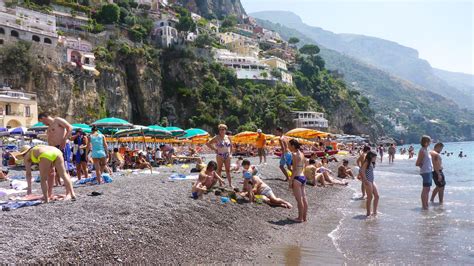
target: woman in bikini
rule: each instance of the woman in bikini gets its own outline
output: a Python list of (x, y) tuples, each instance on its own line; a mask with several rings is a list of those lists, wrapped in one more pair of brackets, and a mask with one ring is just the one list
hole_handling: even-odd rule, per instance
[(206, 145), (212, 150), (216, 151), (217, 170), (217, 174), (221, 177), (222, 170), (222, 166), (225, 166), (226, 175), (228, 180), (229, 186), (232, 187), (232, 179), (230, 171), (231, 169), (232, 145), (230, 138), (226, 134), (227, 130), (227, 126), (221, 123), (218, 127), (220, 133), (210, 140)]
[(34, 163), (39, 165), (41, 187), (44, 198), (44, 202), (48, 203), (52, 197), (53, 183), (48, 184), (47, 182), (50, 171), (55, 168), (59, 176), (63, 179), (66, 191), (66, 199), (76, 199), (71, 180), (66, 170), (62, 151), (55, 147), (39, 145), (32, 148), (26, 145), (21, 148), (20, 153), (16, 154), (15, 157), (23, 157), (26, 171), (26, 178), (28, 186), (27, 189), (27, 193), (29, 196), (32, 192), (32, 173), (31, 167)]
[(296, 222), (307, 222), (307, 215), (308, 205), (305, 192), (306, 177), (305, 177), (303, 172), (304, 170), (306, 160), (304, 154), (300, 151), (301, 146), (297, 140), (293, 139), (289, 141), (289, 148), (292, 153), (292, 170), (292, 174), (289, 180), (289, 188), (293, 190), (294, 195), (297, 202), (298, 210), (298, 218), (295, 219)]

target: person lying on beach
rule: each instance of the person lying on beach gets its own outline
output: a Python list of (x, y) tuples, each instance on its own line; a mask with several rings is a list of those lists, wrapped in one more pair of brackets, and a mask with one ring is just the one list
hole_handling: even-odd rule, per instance
[(343, 163), (338, 169), (338, 177), (341, 178), (349, 178), (349, 177), (354, 179), (354, 176), (352, 171), (350, 167), (348, 166), (349, 162), (346, 158), (345, 160), (344, 158)]
[(255, 166), (250, 164), (250, 160), (243, 160), (242, 165), (243, 170), (242, 172), (244, 180), (243, 187), (243, 192), (248, 192), (248, 195), (251, 202), (255, 201), (254, 200), (254, 195), (253, 191), (254, 179), (253, 181), (254, 176), (256, 176), (258, 172)]
[(323, 166), (322, 163), (319, 162), (315, 164), (317, 168), (316, 173), (319, 173), (323, 175), (318, 178), (319, 179), (315, 179), (321, 183), (323, 183), (323, 182), (328, 185), (340, 185), (344, 186), (348, 185), (348, 182), (346, 181), (341, 181), (337, 179), (332, 177), (331, 174), (333, 173), (330, 169)]
[(219, 182), (220, 186), (224, 186), (224, 180), (218, 175), (216, 171), (217, 167), (217, 163), (214, 161), (210, 161), (207, 165), (207, 167), (200, 172), (198, 180), (200, 182), (208, 189), (210, 189), (215, 186), (216, 183)]
[(150, 170), (152, 175), (153, 172), (151, 164), (147, 161), (145, 155), (143, 153), (139, 153), (138, 156), (136, 164), (136, 167), (139, 169), (144, 169), (146, 168)]
[(262, 196), (262, 200), (267, 204), (271, 206), (275, 206), (280, 207), (291, 209), (293, 206), (288, 202), (280, 198), (276, 197), (272, 190), (270, 186), (269, 186), (261, 180), (261, 178), (256, 175), (253, 178), (254, 183), (253, 192), (256, 195), (260, 195)]
[(201, 197), (207, 191), (207, 187), (203, 185), (201, 181), (199, 179), (197, 182), (193, 183), (192, 190), (192, 197), (193, 199), (197, 199)]
[(76, 199), (71, 180), (65, 168), (64, 160), (62, 152), (58, 148), (51, 146), (46, 146), (40, 145), (33, 147), (26, 145), (21, 148), (20, 152), (14, 155), (16, 157), (23, 157), (26, 171), (27, 189), (27, 195), (32, 194), (32, 164), (39, 164), (41, 188), (43, 193), (43, 199), (46, 204), (53, 198), (53, 183), (51, 179), (48, 185), (48, 177), (53, 168), (56, 168), (57, 174), (63, 179), (66, 191), (66, 195), (65, 199)]

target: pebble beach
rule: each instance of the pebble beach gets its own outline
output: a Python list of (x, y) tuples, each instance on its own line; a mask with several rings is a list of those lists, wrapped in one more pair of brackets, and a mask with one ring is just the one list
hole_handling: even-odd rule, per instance
[[(353, 193), (349, 188), (338, 186), (324, 188), (307, 186), (306, 190), (309, 203), (309, 222), (302, 224), (295, 224), (290, 219), (297, 217), (297, 209), (274, 208), (265, 204), (247, 203), (221, 203), (220, 198), (211, 193), (198, 200), (190, 198), (191, 180), (175, 181), (168, 178), (173, 173), (189, 173), (189, 169), (179, 165), (154, 169), (153, 175), (144, 171), (137, 173), (123, 172), (115, 174), (113, 183), (97, 186), (82, 186), (75, 189), (78, 199), (74, 201), (61, 201), (13, 210), (0, 212), (2, 226), (0, 248), (0, 260), (4, 263), (100, 263), (170, 263), (174, 264), (229, 263), (298, 263), (298, 252), (304, 252), (303, 246), (312, 246), (321, 262), (340, 263), (344, 261), (330, 237), (331, 232), (337, 227), (342, 215), (339, 210), (348, 204)], [(276, 195), (296, 206), (296, 202), (279, 168), (277, 157), (268, 157), (268, 164), (259, 167), (260, 176), (272, 188)], [(241, 186), (241, 175), (234, 174), (234, 185)], [(0, 187), (7, 188), (10, 182), (1, 182)], [(36, 194), (40, 193), (40, 185), (35, 183)], [(90, 196), (92, 192), (101, 192), (100, 196)], [(63, 188), (55, 188), (56, 193), (63, 193)], [(253, 164), (259, 159), (251, 158)]]

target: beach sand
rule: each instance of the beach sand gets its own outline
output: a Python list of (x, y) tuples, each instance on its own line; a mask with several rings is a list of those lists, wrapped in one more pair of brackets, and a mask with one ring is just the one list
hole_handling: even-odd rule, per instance
[[(0, 213), (1, 224), (0, 237), (0, 262), (5, 263), (192, 263), (216, 263), (299, 264), (316, 260), (321, 263), (341, 263), (345, 260), (333, 244), (332, 240), (328, 235), (337, 227), (342, 215), (339, 210), (348, 203), (353, 193), (349, 188), (339, 186), (324, 188), (307, 186), (309, 205), (309, 221), (304, 224), (293, 224), (288, 220), (297, 216), (296, 202), (286, 182), (281, 181), (283, 176), (278, 167), (278, 159), (270, 157), (267, 165), (260, 167), (261, 176), (273, 189), (277, 197), (281, 197), (294, 205), (294, 209), (274, 208), (265, 205), (253, 204), (221, 203), (219, 197), (212, 194), (205, 195), (202, 200), (193, 200), (190, 196), (191, 181), (171, 181), (167, 179), (173, 171), (185, 173), (190, 171), (179, 166), (157, 168), (158, 174), (131, 174), (117, 175), (111, 184), (76, 188), (77, 202), (57, 202)], [(241, 176), (235, 173), (234, 184), (240, 186)], [(101, 196), (87, 196), (93, 191), (102, 192)], [(36, 182), (34, 186), (38, 194), (41, 188)], [(0, 187), (8, 187), (8, 182), (1, 182)], [(63, 193), (63, 188), (55, 188), (56, 193)]]

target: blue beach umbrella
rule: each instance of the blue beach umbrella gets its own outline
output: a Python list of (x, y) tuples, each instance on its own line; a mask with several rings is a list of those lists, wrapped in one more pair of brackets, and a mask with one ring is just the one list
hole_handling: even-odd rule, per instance
[(196, 128), (193, 128), (185, 130), (185, 134), (181, 137), (179, 138), (184, 139), (190, 139), (196, 137), (207, 136), (210, 134), (206, 131), (201, 129)]
[(29, 130), (34, 131), (43, 131), (47, 130), (48, 126), (47, 126), (43, 123), (41, 122), (39, 122), (33, 125), (33, 126), (29, 128)]
[(182, 129), (178, 127), (166, 127), (165, 129), (171, 132), (174, 137), (179, 137), (184, 135), (185, 134), (185, 130)]

